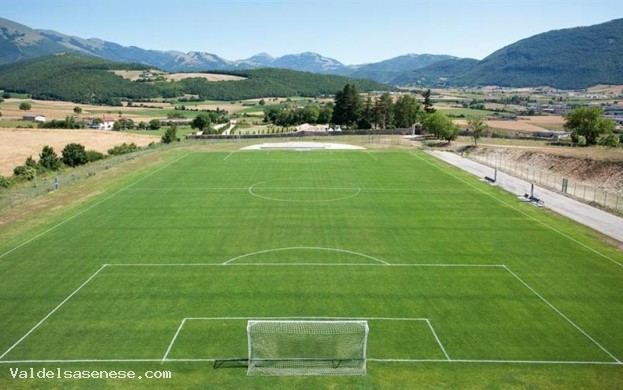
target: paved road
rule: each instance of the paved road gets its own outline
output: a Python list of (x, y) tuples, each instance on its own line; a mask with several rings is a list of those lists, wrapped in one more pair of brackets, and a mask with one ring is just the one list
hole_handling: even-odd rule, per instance
[[(535, 187), (535, 196), (545, 201), (545, 207), (573, 220), (585, 225), (618, 241), (623, 243), (623, 219), (596, 208), (543, 188)], [(450, 152), (436, 151), (431, 151), (430, 154), (450, 164), (458, 167), (481, 178), (486, 176), (493, 177), (494, 173), (493, 169)], [(518, 196), (522, 196), (530, 191), (530, 183), (498, 171), (497, 181), (495, 184)]]

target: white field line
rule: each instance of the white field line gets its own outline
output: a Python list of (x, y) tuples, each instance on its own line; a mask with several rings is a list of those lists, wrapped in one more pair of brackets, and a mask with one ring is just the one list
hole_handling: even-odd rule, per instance
[[(131, 192), (168, 192), (183, 192), (206, 191), (248, 191), (248, 187), (188, 187), (182, 188), (176, 187), (162, 188), (127, 188), (126, 191)], [(374, 189), (360, 189), (360, 193), (397, 193), (401, 192), (410, 193), (421, 193), (444, 194), (463, 194), (467, 192), (474, 193), (478, 193), (478, 191), (452, 190), (437, 190), (414, 188), (384, 188)], [(315, 187), (306, 189), (304, 190), (316, 190), (320, 191), (327, 190), (356, 190), (360, 187), (336, 188), (323, 188)], [(266, 191), (279, 190), (301, 190), (301, 188), (267, 188)], [(463, 202), (476, 203), (479, 201), (468, 201)]]
[(243, 187), (238, 188), (230, 187), (231, 188), (223, 187), (215, 187), (211, 188), (207, 187), (201, 188), (146, 188), (126, 189), (126, 191), (131, 192), (197, 192), (201, 191), (208, 192), (213, 191), (215, 192), (220, 191), (248, 191), (248, 187), (241, 188)]
[(365, 152), (372, 158), (376, 161), (378, 161), (378, 159), (369, 151)]
[(162, 359), (47, 359), (45, 360), (22, 360), (4, 361), (0, 361), (0, 364), (28, 364), (51, 363), (129, 363), (156, 362), (160, 362)]
[[(449, 360), (443, 359), (402, 359), (380, 358), (367, 358), (367, 362), (384, 363), (417, 363), (472, 364), (493, 364), (516, 365), (582, 365), (605, 366), (623, 366), (623, 363), (619, 362), (583, 361), (549, 361), (538, 360), (534, 361), (526, 360), (502, 360), (480, 359), (453, 359)], [(22, 360), (0, 361), (0, 364), (39, 364), (62, 363), (70, 364), (87, 363), (162, 363), (162, 359), (45, 359), (41, 360)], [(224, 360), (221, 358), (190, 358), (186, 359), (167, 359), (165, 363), (188, 362), (213, 362), (217, 360)]]
[(233, 151), (229, 153), (223, 160), (224, 161), (225, 161), (234, 153)]
[(346, 253), (367, 258), (386, 265), (390, 265), (390, 264), (380, 259), (364, 254), (352, 251), (341, 249), (318, 247), (286, 247), (284, 248), (280, 248), (264, 250), (246, 254), (235, 257), (226, 261), (221, 264), (223, 265), (227, 265), (235, 261), (243, 258), (260, 254), (282, 251), (295, 250), (317, 250), (337, 252), (342, 253)]
[(617, 362), (584, 361), (548, 361), (538, 360), (534, 361), (526, 360), (502, 360), (480, 359), (452, 359), (448, 360), (440, 359), (382, 359), (368, 358), (367, 360), (371, 362), (390, 363), (463, 363), (486, 364), (522, 364), (545, 365), (605, 365), (609, 366), (616, 365), (614, 366), (623, 365), (623, 363)]
[(315, 191), (362, 191), (357, 187), (273, 187), (269, 188), (263, 188), (262, 191), (271, 192), (281, 192), (286, 191), (297, 192), (306, 191), (304, 192)]
[(587, 338), (606, 354), (616, 362), (621, 364), (621, 361), (598, 342), (579, 326), (568, 317), (564, 314), (546, 299), (540, 294), (517, 275), (509, 268), (505, 267), (508, 272), (527, 288), (534, 294), (542, 301), (558, 314)]
[[(411, 152), (410, 154), (445, 173), (450, 176), (460, 181), (486, 195), (514, 210), (524, 215), (534, 221), (555, 232), (560, 235), (594, 253), (610, 261), (619, 266), (623, 267), (623, 263), (621, 263), (604, 254), (559, 230), (542, 221), (507, 202), (491, 194), (484, 191), (480, 188), (469, 182), (449, 172), (442, 169), (438, 166), (422, 158), (415, 153)], [(446, 163), (451, 166), (453, 165)]]
[(161, 363), (163, 363), (166, 361), (169, 354), (175, 342), (185, 323), (187, 319), (185, 317), (181, 322), (169, 345), (162, 359), (161, 358)]
[[(187, 317), (182, 320), (167, 349), (160, 363), (175, 361), (188, 361), (184, 359), (180, 360), (167, 358), (174, 344), (186, 321), (214, 321), (247, 320), (281, 320), (285, 321), (294, 320), (312, 320), (335, 321), (367, 321), (411, 321), (426, 322), (441, 349), (448, 360), (450, 359), (444, 348), (431, 325), (429, 319), (425, 318), (377, 317), (353, 317), (299, 316), (292, 316), (288, 317)], [(208, 359), (212, 361), (217, 359)]]
[(340, 317), (318, 316), (288, 316), (284, 317), (187, 317), (183, 320), (219, 321), (236, 320), (317, 320), (337, 320), (335, 321), (346, 320), (361, 321), (365, 320), (376, 321), (415, 321), (426, 322), (430, 320), (427, 318), (419, 318), (397, 317)]
[[(248, 187), (248, 192), (253, 196), (263, 199), (273, 201), (283, 202), (302, 203), (321, 203), (339, 201), (351, 198), (357, 196), (361, 193), (361, 188), (357, 186), (355, 187), (342, 189), (342, 191), (348, 190), (349, 191), (356, 191), (356, 192), (343, 196), (335, 198), (316, 200), (302, 200), (274, 198), (267, 196), (260, 195), (254, 192), (254, 187), (262, 184), (280, 181), (285, 179), (274, 179), (255, 183)], [(313, 188), (313, 190), (322, 190), (322, 188)], [(268, 188), (267, 191), (271, 191), (271, 188)]]
[(195, 267), (203, 266), (210, 267), (222, 267), (225, 265), (229, 267), (237, 266), (241, 267), (245, 266), (254, 267), (270, 266), (271, 267), (312, 266), (350, 267), (446, 267), (450, 268), (454, 267), (461, 268), (505, 268), (505, 265), (487, 264), (432, 264), (428, 263), (420, 264), (391, 264), (369, 263), (231, 263), (227, 264), (219, 263), (135, 263), (118, 263), (116, 264), (106, 264), (110, 267), (184, 267), (188, 266)]
[(441, 349), (447, 360), (451, 360), (446, 350), (441, 342), (432, 325), (429, 319), (426, 319), (425, 321), (438, 344)]
[(34, 331), (42, 324), (53, 314), (59, 309), (70, 299), (92, 280), (96, 276), (108, 265), (104, 264), (82, 284), (69, 295), (51, 311), (41, 320), (35, 325), (23, 336), (3, 353), (0, 357), (0, 361), (11, 351)]
[(96, 207), (119, 194), (147, 178), (177, 162), (188, 155), (187, 153), (165, 165), (133, 182), (127, 186), (122, 188), (110, 195), (100, 200), (86, 208), (67, 218), (39, 234), (13, 248), (1, 254), (0, 255), (0, 259), (39, 238), (90, 210)]

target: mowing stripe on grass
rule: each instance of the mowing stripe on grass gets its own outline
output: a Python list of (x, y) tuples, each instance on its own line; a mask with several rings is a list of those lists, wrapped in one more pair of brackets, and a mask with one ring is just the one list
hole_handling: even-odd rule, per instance
[(25, 339), (42, 324), (53, 314), (59, 309), (70, 299), (92, 280), (96, 276), (108, 265), (104, 264), (82, 284), (76, 289), (60, 303), (41, 320), (36, 324), (23, 336), (3, 353), (0, 357), (0, 361), (12, 350)]
[(506, 266), (504, 268), (514, 277), (534, 294), (542, 301), (552, 309), (570, 324), (580, 332), (592, 342), (600, 349), (609, 356), (617, 363), (621, 363), (621, 361), (598, 342), (579, 326), (563, 313), (552, 304), (540, 294)]
[(174, 160), (169, 163), (129, 184), (129, 185), (118, 190), (112, 194), (100, 200), (86, 208), (63, 220), (50, 228), (13, 248), (1, 254), (0, 255), (0, 259), (19, 249), (33, 241), (43, 236), (70, 221), (110, 199), (147, 178), (155, 174), (177, 162), (189, 154), (188, 152), (179, 158)]
[(510, 204), (501, 199), (500, 199), (493, 195), (484, 191), (480, 188), (469, 182), (443, 169), (437, 165), (432, 163), (412, 152), (410, 154), (454, 178), (477, 190), (482, 193), (494, 199), (500, 203), (522, 214), (544, 226), (553, 231), (575, 243), (604, 258), (621, 267), (623, 267), (623, 263), (617, 261), (589, 246), (560, 231), (535, 217), (530, 215)]

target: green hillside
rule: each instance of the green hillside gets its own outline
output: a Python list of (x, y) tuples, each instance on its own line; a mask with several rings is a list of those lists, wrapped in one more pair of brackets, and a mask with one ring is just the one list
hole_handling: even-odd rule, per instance
[(141, 70), (151, 68), (141, 64), (118, 63), (94, 57), (63, 53), (51, 56), (0, 66), (0, 89), (11, 92), (30, 94), (34, 99), (72, 101), (78, 103), (109, 104), (119, 104), (121, 99), (146, 99), (162, 97), (172, 98), (189, 94), (198, 95), (205, 100), (237, 100), (271, 96), (315, 96), (334, 93), (348, 83), (355, 83), (360, 91), (387, 90), (388, 86), (367, 80), (354, 80), (343, 76), (323, 75), (280, 69), (261, 69), (230, 73), (246, 77), (243, 81), (210, 82), (201, 78), (191, 78), (176, 82), (138, 82), (128, 80), (111, 72), (113, 70)]
[(623, 18), (598, 25), (553, 31), (537, 35), (520, 41), (499, 50), (484, 59), (471, 70), (456, 80), (459, 84), (470, 85), (492, 85), (525, 87), (530, 86), (550, 86), (565, 89), (585, 88), (597, 84), (623, 84)]
[(441, 86), (452, 85), (457, 77), (466, 73), (474, 68), (480, 61), (468, 58), (456, 58), (454, 59), (449, 59), (437, 62), (425, 67), (402, 73), (402, 74), (392, 80), (392, 83), (396, 85), (411, 85), (434, 86)]

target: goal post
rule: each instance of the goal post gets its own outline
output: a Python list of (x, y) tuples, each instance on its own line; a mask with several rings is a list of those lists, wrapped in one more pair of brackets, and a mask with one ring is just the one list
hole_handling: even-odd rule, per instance
[(366, 360), (367, 338), (369, 331), (367, 321), (320, 321), (312, 320), (308, 321), (294, 320), (250, 320), (247, 324), (248, 350), (248, 375), (255, 376), (294, 376), (325, 375), (366, 375)]

